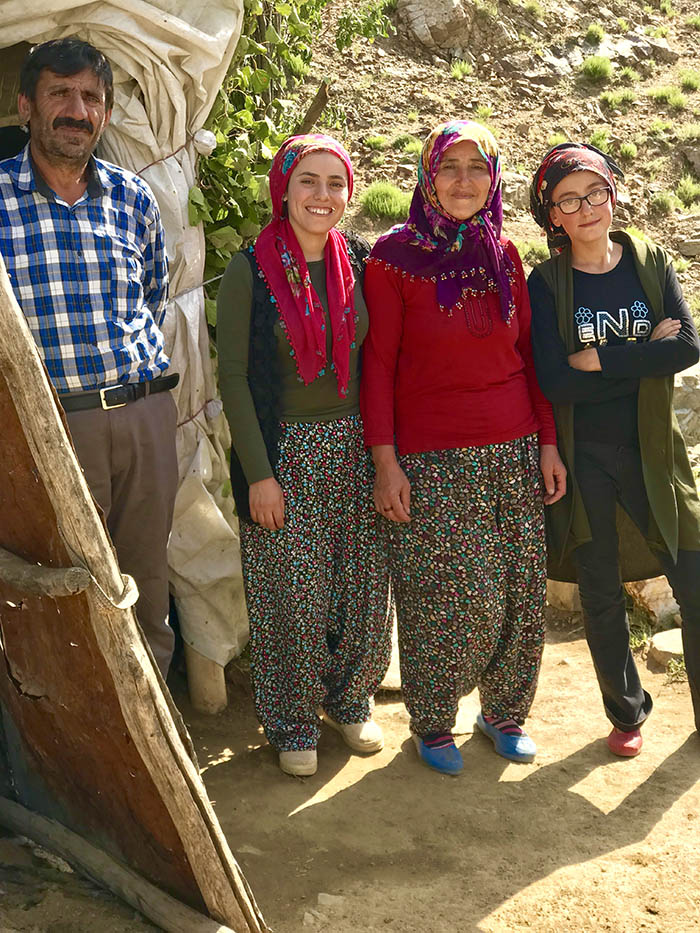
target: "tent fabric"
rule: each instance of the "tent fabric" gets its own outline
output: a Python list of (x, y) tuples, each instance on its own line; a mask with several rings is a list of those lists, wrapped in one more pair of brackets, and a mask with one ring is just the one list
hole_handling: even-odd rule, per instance
[(194, 183), (198, 140), (194, 139), (209, 113), (230, 64), (243, 24), (243, 0), (119, 0), (115, 2), (79, 2), (10, 0), (2, 4), (1, 48), (77, 35), (98, 47), (108, 58), (114, 70), (115, 105), (112, 120), (105, 132), (98, 155), (141, 174), (154, 191), (162, 211), (171, 273), (171, 295), (164, 330), (173, 370), (181, 374), (180, 384), (174, 393), (179, 413), (177, 440), (180, 482), (169, 551), (170, 579), (184, 641), (204, 656), (222, 665), (241, 652), (249, 636), (240, 563), (238, 531), (231, 495), (224, 495), (228, 474), (225, 451), (231, 444), (212, 368), (202, 286), (204, 271), (204, 240), (202, 228), (188, 225), (187, 198)]

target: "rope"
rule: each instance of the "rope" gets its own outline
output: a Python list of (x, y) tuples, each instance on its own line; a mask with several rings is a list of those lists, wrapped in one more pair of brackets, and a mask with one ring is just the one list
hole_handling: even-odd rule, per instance
[(181, 151), (193, 138), (192, 136), (188, 135), (186, 141), (178, 148), (168, 155), (155, 160), (138, 170), (135, 174), (139, 176), (148, 169), (172, 157)]
[(189, 423), (195, 419), (203, 412), (207, 405), (211, 402), (217, 400), (211, 399), (205, 402), (196, 412), (182, 422), (178, 423), (176, 427), (179, 428)]

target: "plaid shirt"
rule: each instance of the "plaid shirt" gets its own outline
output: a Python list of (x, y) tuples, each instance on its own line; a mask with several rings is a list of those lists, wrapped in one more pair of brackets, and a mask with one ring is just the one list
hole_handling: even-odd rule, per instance
[(58, 393), (102, 388), (111, 385), (150, 380), (161, 374), (169, 365), (160, 328), (165, 312), (168, 279), (163, 230), (157, 203), (147, 184), (130, 172), (93, 158), (88, 165), (89, 180), (86, 192), (72, 207), (55, 195), (34, 166), (27, 146), (17, 157), (0, 162), (0, 248), (16, 297)]

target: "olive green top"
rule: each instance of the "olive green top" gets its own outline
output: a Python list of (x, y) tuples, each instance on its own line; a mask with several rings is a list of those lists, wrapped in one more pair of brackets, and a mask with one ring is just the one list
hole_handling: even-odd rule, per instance
[[(217, 301), (217, 341), (220, 390), (235, 449), (249, 484), (271, 477), (273, 473), (266, 450), (248, 383), (248, 363), (253, 281), (250, 263), (241, 252), (232, 258), (223, 277)], [(350, 352), (350, 373), (347, 396), (339, 397), (335, 370), (331, 368), (332, 354), (332, 331), (328, 313), (325, 262), (321, 260), (308, 263), (311, 280), (326, 315), (326, 352), (328, 363), (324, 373), (307, 385), (299, 377), (289, 342), (279, 322), (274, 326), (282, 387), (280, 422), (326, 422), (359, 413), (359, 349), (368, 331), (368, 314), (359, 282), (355, 284), (354, 297), (355, 310), (358, 316), (354, 346)]]

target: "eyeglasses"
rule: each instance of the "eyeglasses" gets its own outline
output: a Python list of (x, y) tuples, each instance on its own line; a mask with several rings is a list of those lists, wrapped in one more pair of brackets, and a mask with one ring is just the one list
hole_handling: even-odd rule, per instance
[(583, 201), (585, 201), (591, 206), (600, 206), (604, 204), (609, 200), (611, 192), (609, 187), (601, 187), (594, 190), (583, 196), (570, 197), (554, 203), (551, 206), (557, 208), (563, 213), (568, 215), (578, 212), (581, 208)]

